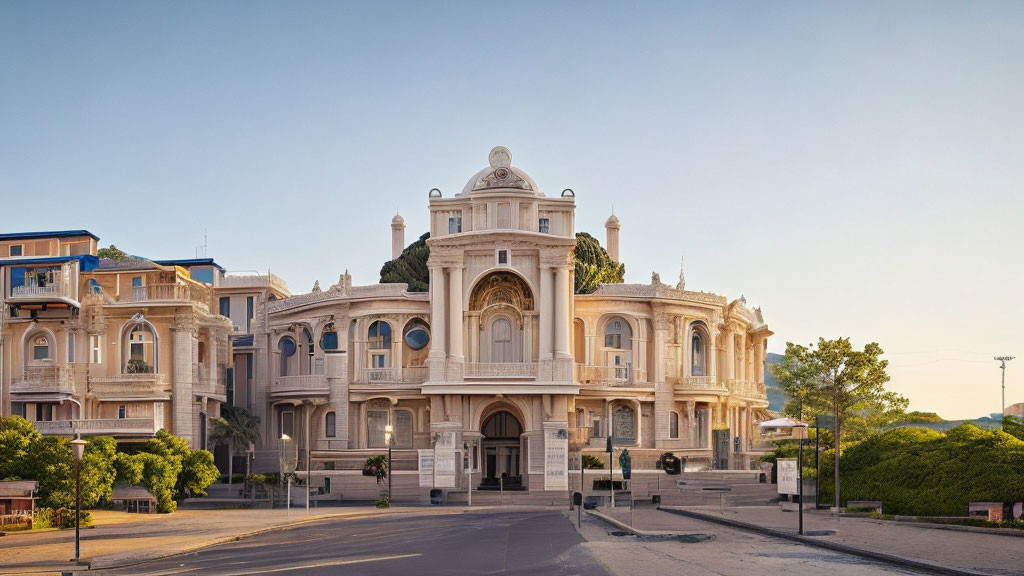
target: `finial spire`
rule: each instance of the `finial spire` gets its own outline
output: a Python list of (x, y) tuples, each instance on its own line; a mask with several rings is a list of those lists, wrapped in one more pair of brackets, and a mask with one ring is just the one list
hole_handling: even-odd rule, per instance
[(685, 290), (685, 285), (684, 262), (684, 257), (681, 256), (680, 263), (679, 279), (678, 283), (676, 287), (679, 290)]

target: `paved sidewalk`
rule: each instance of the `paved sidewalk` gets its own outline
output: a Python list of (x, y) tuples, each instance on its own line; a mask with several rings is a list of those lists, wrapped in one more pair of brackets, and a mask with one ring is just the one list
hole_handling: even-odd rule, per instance
[[(304, 509), (280, 510), (182, 510), (169, 515), (157, 514), (145, 515), (93, 510), (94, 526), (81, 531), (81, 561), (94, 568), (128, 565), (140, 561), (184, 552), (264, 531), (326, 518), (361, 518), (391, 514), (441, 515), (463, 513), (463, 508), (394, 507), (388, 510), (379, 510), (372, 507), (340, 507), (318, 510), (307, 517)], [(0, 574), (49, 574), (77, 568), (69, 560), (74, 554), (74, 529), (57, 531), (12, 533), (0, 539)]]
[[(965, 570), (991, 574), (1010, 575), (1024, 574), (1024, 539), (1008, 535), (953, 530), (859, 517), (837, 517), (826, 511), (805, 510), (804, 519), (805, 534), (814, 539), (877, 553)], [(677, 508), (683, 511), (760, 526), (796, 536), (798, 520), (797, 512), (784, 512), (777, 506), (738, 507), (721, 510), (717, 506)], [(642, 508), (633, 513), (634, 526), (639, 529), (666, 531), (692, 529), (693, 520), (665, 510), (659, 512), (650, 508)], [(629, 509), (601, 510), (606, 513), (611, 513), (615, 518), (628, 524), (630, 516)]]

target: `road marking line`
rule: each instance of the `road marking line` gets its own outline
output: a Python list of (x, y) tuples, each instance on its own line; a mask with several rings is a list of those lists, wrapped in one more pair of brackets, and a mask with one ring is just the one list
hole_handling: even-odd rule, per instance
[[(422, 556), (418, 553), (408, 554), (372, 557), (355, 559), (333, 561), (271, 569), (260, 569), (259, 573), (268, 573), (283, 572), (324, 567), (346, 565), (381, 561), (408, 558)], [(241, 576), (253, 573), (250, 571), (221, 575), (224, 576)]]

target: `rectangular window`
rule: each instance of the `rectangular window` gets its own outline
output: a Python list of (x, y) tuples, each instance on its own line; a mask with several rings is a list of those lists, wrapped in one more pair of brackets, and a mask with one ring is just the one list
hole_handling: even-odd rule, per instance
[(462, 233), (462, 217), (461, 212), (459, 212), (449, 218), (449, 234)]
[(592, 421), (592, 434), (591, 434), (593, 438), (599, 438), (603, 436), (601, 425), (601, 419), (598, 417), (594, 417)]
[(101, 344), (101, 339), (100, 335), (90, 335), (91, 363), (96, 364), (102, 363)]
[(509, 261), (508, 250), (497, 250), (497, 265), (508, 265)]
[(412, 413), (407, 410), (396, 410), (394, 413), (395, 448), (413, 448), (413, 430)]
[(374, 354), (371, 358), (371, 368), (385, 368), (385, 355), (381, 354)]
[(367, 410), (367, 448), (386, 448), (385, 439), (385, 427), (388, 422), (388, 412), (385, 410)]
[(679, 415), (675, 412), (670, 412), (670, 429), (669, 434), (670, 438), (675, 439), (679, 438)]
[(336, 437), (336, 413), (332, 411), (326, 414), (325, 423), (325, 436), (331, 438)]
[(11, 245), (9, 248), (9, 256), (14, 257), (19, 257), (23, 255), (23, 245)]
[(212, 268), (193, 268), (189, 270), (190, 278), (199, 282), (212, 285), (214, 282), (214, 272)]
[(285, 434), (290, 438), (294, 439), (293, 422), (294, 424), (294, 415), (292, 411), (285, 411), (281, 413), (281, 423), (280, 427), (282, 438)]
[(325, 477), (324, 480), (324, 493), (327, 494), (331, 494), (331, 478), (329, 477)]
[(230, 318), (230, 298), (226, 297), (221, 297), (219, 301), (219, 311), (220, 315), (226, 317)]
[(26, 419), (26, 404), (23, 402), (12, 402), (12, 415), (21, 417)]
[(126, 406), (121, 404), (118, 408), (118, 419), (124, 419), (127, 417), (126, 412)]
[(68, 348), (67, 359), (68, 363), (71, 364), (75, 363), (75, 334), (70, 332), (68, 333), (67, 344)]
[(538, 231), (541, 233), (550, 233), (550, 218), (539, 218), (539, 224)]
[(246, 322), (245, 329), (246, 333), (252, 333), (251, 324), (254, 317), (254, 297), (250, 296), (246, 298)]

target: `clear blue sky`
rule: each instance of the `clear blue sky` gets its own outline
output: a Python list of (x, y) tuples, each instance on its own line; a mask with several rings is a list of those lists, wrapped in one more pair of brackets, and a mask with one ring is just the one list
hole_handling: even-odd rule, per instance
[(357, 283), (372, 283), (390, 252), (389, 221), (397, 208), (407, 218), (409, 240), (427, 229), (426, 194), (434, 186), (451, 196), (483, 165), (489, 148), (501, 144), (550, 196), (569, 186), (577, 192), (577, 228), (599, 235), (613, 204), (623, 224), (622, 254), (629, 281), (648, 282), (652, 269), (672, 281), (684, 255), (689, 288), (739, 296), (762, 308), (776, 335), (770, 349), (823, 337), (850, 336), (858, 346), (875, 339), (890, 353), (892, 388), (910, 397), (912, 409), (937, 410), (945, 417), (973, 417), (999, 410), (997, 353), (1017, 353), (1008, 376), (1008, 402), (1024, 401), (1024, 233), (1019, 221), (1024, 213), (1024, 2), (726, 3), (372, 3), (1, 2), (0, 13), (0, 231), (86, 228), (131, 253), (156, 258), (193, 257), (207, 229), (209, 254), (229, 269), (271, 269), (303, 293), (318, 279), (327, 287), (348, 267)]

